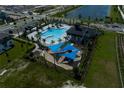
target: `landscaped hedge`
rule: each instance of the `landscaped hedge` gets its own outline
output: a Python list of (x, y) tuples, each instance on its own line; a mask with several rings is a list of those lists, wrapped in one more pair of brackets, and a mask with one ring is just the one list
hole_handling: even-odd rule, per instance
[(14, 40), (24, 43), (26, 43), (32, 46), (31, 48), (26, 51), (28, 53), (32, 51), (35, 47), (35, 45), (31, 42), (18, 38), (13, 38)]
[(31, 45), (33, 45), (33, 43), (20, 38), (14, 38), (12, 39), (23, 43), (27, 43)]

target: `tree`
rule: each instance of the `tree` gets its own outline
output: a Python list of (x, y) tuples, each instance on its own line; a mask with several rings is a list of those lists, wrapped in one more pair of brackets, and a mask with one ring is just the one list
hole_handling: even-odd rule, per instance
[(33, 22), (34, 17), (32, 16), (31, 18)]
[(82, 25), (84, 23), (82, 18), (81, 23)]
[(51, 40), (51, 44), (54, 44), (56, 42), (53, 40)]
[(67, 36), (64, 37), (66, 41), (68, 38)]
[(82, 15), (80, 13), (78, 16), (78, 19), (81, 19), (82, 17)]
[(69, 22), (71, 25), (72, 23), (71, 19), (72, 21), (72, 19), (70, 17)]
[(25, 42), (27, 50), (28, 53), (29, 46), (28, 48), (30, 40), (29, 39), (27, 35), (26, 38), (28, 41), (29, 42)]
[(78, 80), (81, 80), (81, 77), (80, 72), (78, 67), (73, 67), (74, 78)]
[(46, 41), (46, 39), (43, 39), (44, 44)]
[(9, 34), (12, 35), (13, 33), (13, 31), (11, 30), (9, 30)]
[(119, 18), (117, 16), (116, 18), (116, 22), (119, 22)]
[(110, 22), (113, 23), (113, 19), (114, 18), (110, 17)]
[(34, 41), (33, 35), (31, 38), (32, 41)]
[(98, 22), (98, 18), (96, 16), (95, 20), (96, 24)]
[(25, 47), (24, 46), (22, 42), (21, 44), (21, 48)]
[(27, 35), (27, 32), (25, 28), (23, 35), (25, 39)]
[(27, 24), (26, 19), (23, 20), (25, 25)]
[(60, 42), (63, 40), (60, 38), (57, 40)]
[(5, 55), (6, 53), (6, 57), (9, 57), (9, 55), (6, 51)]
[(110, 19), (110, 17), (106, 16), (105, 18), (105, 22), (108, 23), (109, 23)]
[(41, 38), (41, 34), (38, 30), (37, 34), (38, 42)]
[(88, 27), (90, 24), (91, 19), (89, 15), (88, 20)]

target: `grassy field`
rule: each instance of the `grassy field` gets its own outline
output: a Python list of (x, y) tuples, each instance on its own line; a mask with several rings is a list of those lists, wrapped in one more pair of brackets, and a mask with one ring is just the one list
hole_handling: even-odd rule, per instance
[(122, 23), (124, 23), (124, 22), (119, 11), (118, 10), (117, 6), (113, 5), (114, 6), (111, 6), (110, 18), (111, 17), (113, 22)]
[(103, 36), (102, 34), (101, 38), (100, 36), (97, 42), (96, 49), (94, 51), (91, 64), (89, 68), (89, 70), (85, 80), (84, 83), (86, 87), (120, 87), (120, 81), (118, 72), (116, 56), (116, 52), (115, 39), (116, 33), (110, 32), (105, 32)]
[[(34, 45), (30, 45), (27, 43), (22, 42), (14, 40), (14, 47), (12, 48), (0, 55), (0, 65), (1, 69), (2, 67), (7, 65), (9, 63), (8, 60), (12, 61), (18, 58), (20, 58), (25, 55), (26, 51), (32, 48), (33, 46)], [(6, 52), (8, 55), (9, 56), (6, 56)], [(22, 46), (23, 43), (23, 48)]]
[[(55, 70), (53, 65), (53, 67), (47, 67), (44, 65), (40, 63), (33, 62), (29, 62), (29, 65), (27, 67), (20, 70), (17, 69), (11, 73), (8, 73), (1, 78), (0, 79), (0, 87), (20, 87), (18, 88), (24, 87), (22, 88), (35, 87), (37, 88), (42, 87), (40, 88), (49, 87), (61, 87), (65, 81), (66, 82), (68, 80), (73, 80), (74, 82), (73, 77), (71, 77), (68, 73), (68, 72), (62, 69), (58, 71)], [(25, 62), (28, 63), (28, 61)], [(10, 68), (13, 69), (15, 68)]]
[[(4, 70), (5, 69), (7, 69), (7, 73), (6, 73), (2, 76), (0, 76), (0, 87), (10, 87), (17, 88), (15, 87), (21, 88), (21, 87), (25, 88), (30, 87), (35, 87), (37, 88), (42, 87), (40, 88), (47, 87), (61, 87), (65, 81), (66, 82), (68, 80), (74, 81), (74, 83), (78, 83), (79, 85), (79, 81), (75, 80), (70, 72), (71, 71), (65, 71), (65, 70), (58, 67), (57, 68), (57, 72), (55, 69), (53, 64), (49, 64), (49, 67), (48, 67), (43, 63), (45, 63), (43, 58), (41, 57), (39, 61), (40, 62), (32, 62), (23, 58), (27, 50), (33, 47), (33, 45), (24, 44), (22, 48), (21, 46), (21, 42), (15, 41), (14, 40), (15, 47), (7, 51), (8, 55), (9, 53), (9, 58), (6, 57), (5, 53), (1, 55), (0, 56), (0, 68), (1, 66), (0, 72)], [(12, 61), (8, 63), (7, 60), (9, 59)]]

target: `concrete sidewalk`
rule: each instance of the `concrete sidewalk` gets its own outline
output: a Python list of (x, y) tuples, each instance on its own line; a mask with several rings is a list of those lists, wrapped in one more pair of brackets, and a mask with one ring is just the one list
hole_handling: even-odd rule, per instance
[(45, 51), (44, 50), (44, 54), (42, 54), (42, 57), (45, 53), (45, 59), (53, 64), (55, 63), (55, 65), (65, 69), (66, 70), (72, 70), (73, 68), (74, 67), (64, 64), (58, 64), (52, 55), (51, 55)]

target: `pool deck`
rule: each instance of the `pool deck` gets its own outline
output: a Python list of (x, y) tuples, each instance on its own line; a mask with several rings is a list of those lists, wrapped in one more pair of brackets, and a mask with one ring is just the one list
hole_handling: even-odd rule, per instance
[[(30, 40), (32, 40), (33, 37), (34, 41), (37, 41), (38, 40), (36, 36), (37, 32), (37, 31), (35, 31), (27, 35)], [(43, 28), (39, 30), (38, 32), (42, 32), (43, 33), (47, 31), (48, 27), (52, 27), (52, 24), (50, 24), (43, 27)], [(45, 43), (44, 43), (42, 38), (41, 37), (40, 43), (44, 45), (45, 46), (51, 45), (51, 42), (46, 41)], [(67, 30), (71, 28), (71, 26), (64, 24), (60, 24), (63, 26), (59, 28), (69, 28)], [(62, 37), (61, 36), (62, 42), (63, 42), (67, 41)], [(58, 41), (56, 42), (53, 44), (58, 43)], [(56, 26), (53, 28), (58, 28)], [(66, 34), (66, 32), (64, 36), (68, 35)], [(50, 37), (49, 35), (47, 38)]]
[[(57, 61), (53, 58), (55, 57), (44, 50), (40, 50), (38, 45), (35, 43), (36, 48), (31, 52), (39, 51), (40, 52), (40, 56), (46, 57), (45, 58), (47, 61), (53, 63), (51, 64), (56, 64), (56, 66), (58, 66), (66, 70), (72, 70), (73, 68), (73, 66), (66, 64), (57, 63)], [(32, 39), (33, 36), (35, 42), (36, 40), (37, 42), (37, 36), (36, 38), (37, 31), (36, 31), (32, 32), (33, 33), (28, 34), (28, 38), (31, 39)], [(48, 26), (44, 26), (43, 29), (44, 30), (39, 30), (39, 32), (45, 31), (45, 29), (47, 29), (50, 25), (46, 25)], [(43, 42), (42, 41), (41, 39), (40, 43), (45, 46), (49, 46)], [(72, 26), (65, 25), (67, 24), (62, 24), (64, 28), (65, 27), (70, 27), (68, 29)], [(63, 42), (65, 41), (67, 40), (63, 40)], [(51, 25), (51, 26), (52, 26), (53, 25)], [(78, 60), (79, 60), (79, 59), (78, 58)]]
[(74, 68), (72, 66), (64, 64), (58, 64), (52, 55), (51, 55), (45, 51), (44, 50), (44, 54), (42, 52), (42, 56), (45, 54), (45, 59), (53, 64), (54, 64), (55, 61), (56, 66), (58, 66), (65, 69), (66, 70), (72, 70)]

